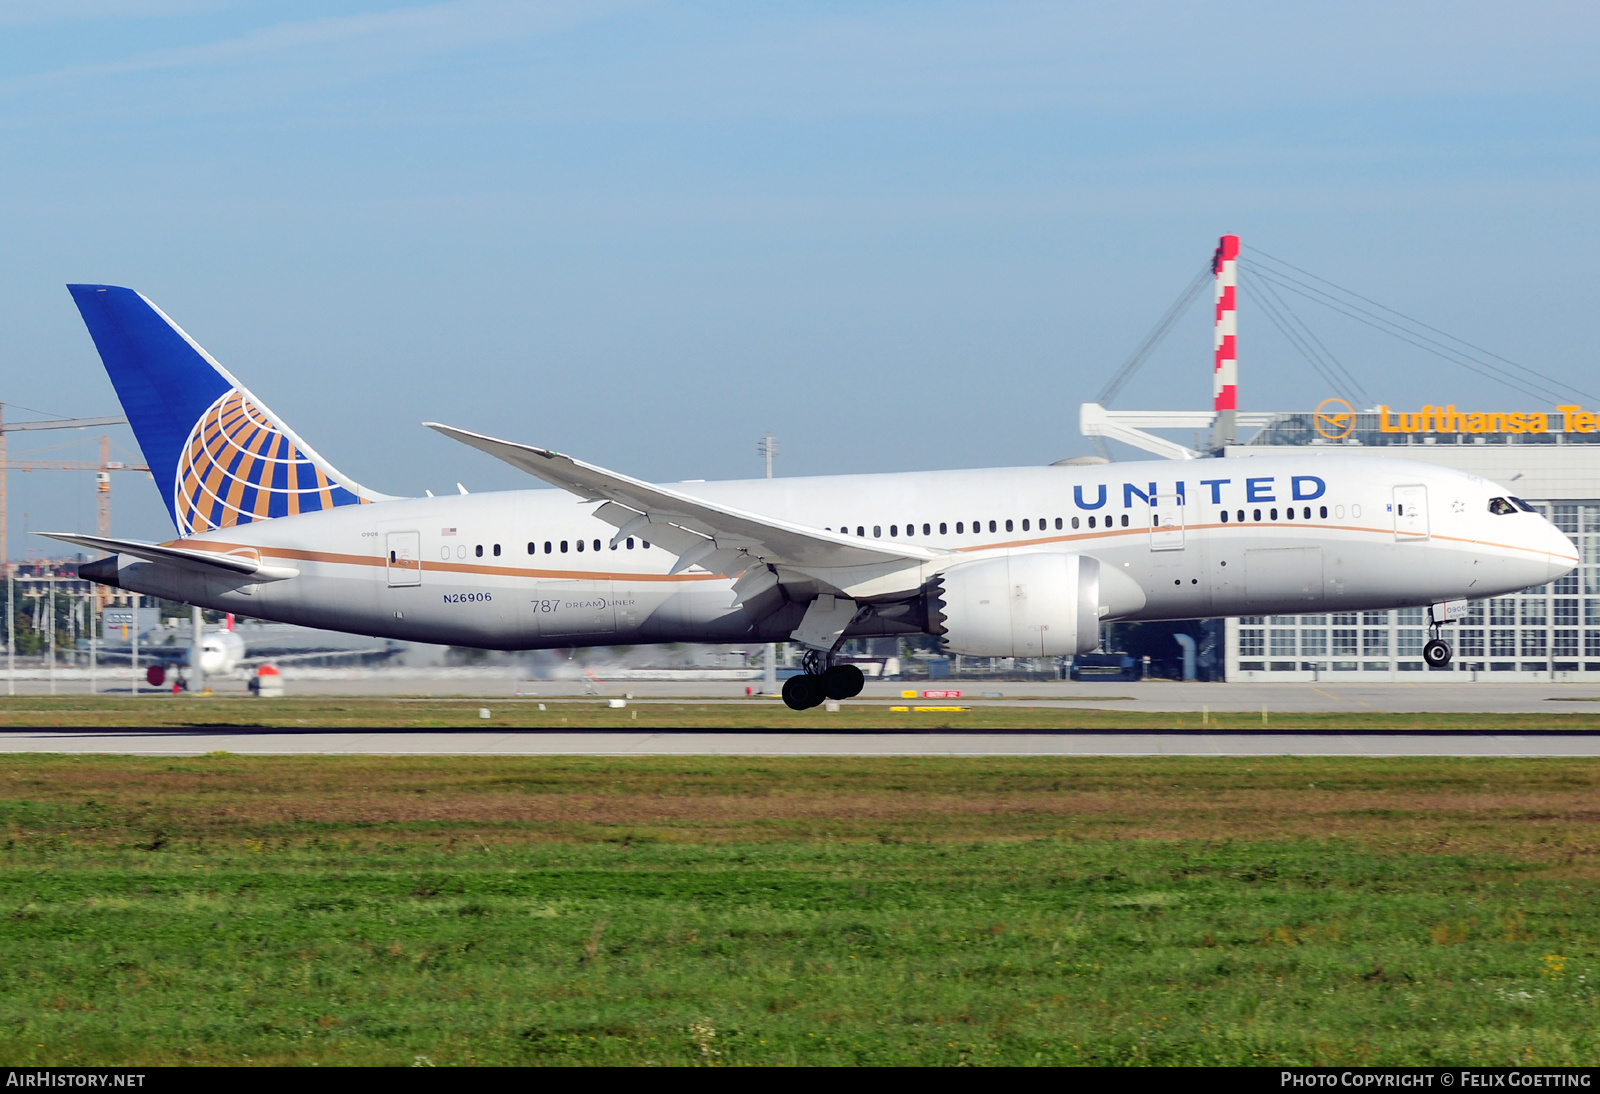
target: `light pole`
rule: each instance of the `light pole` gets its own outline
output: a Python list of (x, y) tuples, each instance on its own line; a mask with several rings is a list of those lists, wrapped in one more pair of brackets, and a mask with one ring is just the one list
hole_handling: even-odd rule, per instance
[(132, 693), (136, 698), (140, 692), (138, 671), (139, 667), (139, 619), (138, 615), (140, 594), (134, 592), (130, 597), (133, 624), (131, 628), (132, 641), (131, 648), (132, 686)]
[[(776, 679), (776, 644), (769, 641), (766, 645), (765, 656), (764, 685), (763, 694), (769, 696), (776, 694), (777, 690)], [(777, 442), (769, 430), (758, 443), (758, 454), (763, 457), (765, 464), (765, 477), (769, 480), (773, 478), (773, 460), (777, 453)]]
[(191, 607), (192, 641), (190, 661), (189, 688), (191, 695), (202, 694), (207, 690), (204, 670), (201, 663), (203, 644), (203, 618), (202, 609), (197, 605)]

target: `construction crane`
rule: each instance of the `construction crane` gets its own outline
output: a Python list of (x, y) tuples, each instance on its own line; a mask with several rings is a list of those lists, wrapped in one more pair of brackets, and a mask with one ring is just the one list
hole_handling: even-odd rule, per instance
[(14, 432), (51, 429), (73, 429), (126, 424), (126, 419), (118, 416), (5, 423), (4, 418), (4, 405), (0, 403), (0, 565), (6, 573), (10, 573), (7, 515), (7, 473), (11, 470), (29, 472), (39, 470), (95, 471), (97, 475), (97, 533), (104, 538), (110, 534), (110, 471), (149, 471), (148, 466), (110, 460), (109, 437), (101, 436), (100, 462), (78, 461), (36, 460), (9, 461), (7, 451), (7, 436)]

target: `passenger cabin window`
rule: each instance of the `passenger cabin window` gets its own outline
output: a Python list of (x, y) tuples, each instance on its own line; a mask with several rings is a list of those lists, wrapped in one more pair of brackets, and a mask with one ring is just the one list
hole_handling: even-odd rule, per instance
[(939, 534), (944, 535), (948, 534), (948, 526), (946, 522), (941, 522), (939, 525)]
[(585, 541), (579, 539), (576, 543), (576, 548), (578, 552), (583, 552), (585, 549)]
[(1489, 500), (1488, 507), (1490, 513), (1496, 515), (1514, 515), (1517, 511), (1516, 507), (1504, 497), (1496, 497)]
[(496, 558), (501, 556), (501, 544), (493, 544), (493, 554)]
[(552, 545), (551, 541), (544, 541), (544, 553), (548, 555), (548, 554), (552, 553)]
[(989, 531), (992, 533), (997, 531), (997, 522), (993, 520), (989, 520), (988, 525)]
[(1120, 522), (1122, 527), (1129, 527), (1129, 517), (1126, 513), (1122, 514)]
[[(1076, 529), (1080, 526), (1080, 521), (1078, 517), (1075, 516), (1071, 518), (1071, 528)], [(1058, 524), (1059, 527), (1059, 521)]]
[(957, 522), (955, 526), (957, 534), (964, 534), (964, 522)]
[(597, 538), (593, 540), (593, 550), (597, 551), (601, 550), (601, 541)]
[[(1063, 530), (1063, 519), (1058, 517), (1054, 522), (1056, 530)], [(1073, 526), (1076, 527), (1077, 523), (1074, 518)]]
[(483, 557), (483, 546), (480, 544), (475, 546), (475, 553), (476, 557)]
[(923, 523), (923, 529), (922, 533), (925, 537), (931, 535), (931, 525), (928, 523)]
[(898, 525), (890, 525), (890, 538), (898, 538)]
[(1227, 523), (1229, 520), (1229, 512), (1223, 509), (1220, 514), (1222, 524), (1223, 523)]
[(856, 533), (858, 537), (864, 537), (865, 533), (865, 530), (863, 526), (857, 526)]
[(626, 548), (629, 550), (633, 550), (635, 545), (633, 537), (629, 537), (626, 541)]
[(1321, 519), (1326, 519), (1328, 516), (1328, 510), (1327, 506), (1321, 506), (1319, 511)]
[(873, 526), (873, 534), (874, 538), (881, 538), (881, 526)]
[(1009, 519), (1005, 521), (1005, 531), (1010, 532), (1014, 530), (1013, 525), (1013, 521)]
[(568, 553), (569, 549), (569, 541), (560, 541), (560, 553)]
[(527, 552), (530, 556), (536, 554), (536, 543), (531, 541), (527, 545)]
[(1096, 517), (1091, 515), (1088, 519), (1088, 526), (1091, 530), (1096, 527)]

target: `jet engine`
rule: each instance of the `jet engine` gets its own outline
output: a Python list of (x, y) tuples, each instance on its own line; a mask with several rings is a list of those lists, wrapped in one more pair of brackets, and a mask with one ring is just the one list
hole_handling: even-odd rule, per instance
[(1101, 598), (1101, 566), (1096, 558), (1054, 551), (1019, 552), (961, 563), (944, 571), (927, 595), (929, 632), (940, 636), (948, 650), (966, 655), (1019, 657), (1066, 656), (1095, 649), (1098, 644)]

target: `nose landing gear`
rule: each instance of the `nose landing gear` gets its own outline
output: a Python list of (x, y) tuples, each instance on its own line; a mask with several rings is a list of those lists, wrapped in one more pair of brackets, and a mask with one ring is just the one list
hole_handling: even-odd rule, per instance
[(1448, 665), (1452, 657), (1452, 651), (1450, 645), (1438, 636), (1438, 624), (1430, 624), (1430, 638), (1423, 648), (1423, 658), (1430, 668), (1442, 668)]
[(864, 676), (859, 668), (851, 664), (832, 664), (832, 654), (813, 650), (807, 652), (802, 659), (803, 674), (792, 677), (783, 684), (782, 696), (786, 705), (797, 711), (821, 705), (826, 699), (841, 700), (857, 696), (864, 687)]

